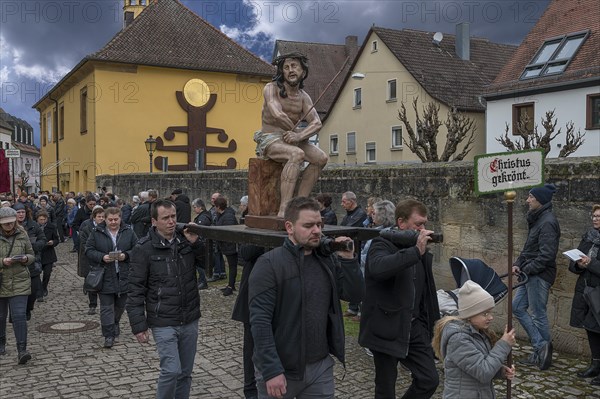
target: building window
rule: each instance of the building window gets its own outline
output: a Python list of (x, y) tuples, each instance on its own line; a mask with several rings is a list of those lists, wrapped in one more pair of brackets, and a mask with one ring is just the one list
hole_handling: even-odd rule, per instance
[(347, 134), (347, 154), (355, 154), (356, 152), (356, 133), (354, 132), (350, 132), (348, 133)]
[(376, 162), (376, 143), (374, 142), (368, 142), (370, 143), (366, 143), (366, 161), (367, 163)]
[(28, 140), (30, 145), (31, 145), (35, 144), (33, 142), (33, 131), (31, 130), (29, 130), (28, 135)]
[(402, 127), (400, 126), (393, 126), (391, 129), (391, 135), (392, 149), (397, 149), (402, 148)]
[(22, 130), (20, 126), (18, 126), (17, 131), (16, 141), (19, 142), (21, 142), (22, 138), (22, 133), (21, 135)]
[(46, 123), (47, 143), (51, 143), (52, 141), (52, 112), (48, 112), (50, 113), (47, 113), (46, 118), (47, 122)]
[(377, 52), (378, 50), (378, 43), (375, 39), (375, 41), (372, 41), (371, 46), (371, 52)]
[(519, 130), (520, 125), (524, 129), (527, 134), (532, 134), (534, 130), (534, 121), (535, 117), (534, 110), (534, 102), (529, 102), (531, 103), (513, 104), (512, 121), (512, 131), (513, 135), (520, 135)]
[(354, 91), (353, 104), (353, 108), (361, 108), (362, 104), (362, 92), (361, 88), (355, 88)]
[(586, 102), (586, 129), (590, 130), (593, 129), (600, 129), (600, 94), (591, 94), (587, 95)]
[(546, 40), (536, 54), (530, 64), (526, 66), (521, 79), (535, 78), (537, 77), (563, 73), (566, 68), (577, 52), (582, 44), (590, 33), (587, 31), (574, 33)]
[(337, 155), (339, 150), (338, 147), (338, 136), (336, 135), (331, 135), (330, 138), (330, 154), (335, 155)]
[(61, 103), (59, 106), (59, 139), (62, 140), (64, 139), (64, 103)]
[(393, 80), (389, 80), (387, 83), (387, 101), (396, 101), (397, 99), (397, 86), (396, 81), (394, 78)]
[(41, 130), (40, 134), (42, 143), (42, 147), (46, 145), (46, 136), (44, 133), (46, 130), (46, 119), (42, 114), (41, 116)]
[(85, 87), (81, 89), (80, 96), (80, 133), (83, 133), (82, 134), (87, 132), (87, 87)]

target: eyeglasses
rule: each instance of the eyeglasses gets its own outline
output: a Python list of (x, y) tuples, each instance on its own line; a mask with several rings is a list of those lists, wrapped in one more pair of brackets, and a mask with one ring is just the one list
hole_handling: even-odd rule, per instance
[(592, 215), (591, 218), (592, 220), (596, 219), (600, 219), (600, 215)]

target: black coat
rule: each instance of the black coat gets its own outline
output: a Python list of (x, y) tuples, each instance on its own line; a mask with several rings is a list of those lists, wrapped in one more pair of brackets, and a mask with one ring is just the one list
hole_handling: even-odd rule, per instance
[(64, 220), (66, 216), (66, 206), (65, 201), (61, 198), (59, 198), (56, 202), (54, 206), (55, 214), (56, 219), (60, 221), (60, 220)]
[(94, 227), (94, 223), (92, 219), (89, 219), (80, 224), (79, 235), (78, 261), (77, 274), (81, 277), (86, 277), (90, 270), (90, 265), (89, 260), (85, 252), (85, 247), (87, 243), (88, 238), (92, 228)]
[[(59, 244), (60, 240), (58, 233), (57, 228), (53, 223), (47, 223), (43, 228), (44, 234), (46, 238), (46, 244), (41, 252), (41, 261), (42, 265), (51, 264), (57, 261), (56, 253), (54, 248)], [(48, 241), (52, 241), (52, 244), (48, 244)]]
[(121, 208), (121, 218), (124, 224), (131, 224), (130, 219), (131, 219), (132, 211), (132, 206), (129, 204), (124, 204)]
[[(253, 359), (255, 365), (266, 381), (282, 373), (290, 380), (300, 380), (304, 377), (305, 365), (305, 347), (311, 343), (306, 340), (305, 312), (303, 297), (303, 275), (304, 249), (285, 238), (284, 245), (264, 254), (256, 262), (248, 283), (249, 297), (250, 324), (255, 346)], [(340, 362), (345, 363), (345, 341), (343, 320), (340, 299), (357, 303), (362, 300), (364, 283), (357, 258), (343, 259), (334, 254), (329, 256), (318, 255), (317, 259), (328, 275), (332, 294), (328, 315), (327, 336), (330, 351)]]
[(323, 209), (320, 212), (322, 218), (323, 224), (328, 225), (337, 225), (337, 217), (335, 213), (331, 208), (332, 207), (327, 207)]
[[(42, 251), (45, 247), (47, 242), (46, 237), (43, 230), (38, 223), (30, 219), (25, 219), (21, 225), (27, 233), (33, 248), (36, 260), (36, 262), (41, 262), (41, 255)], [(39, 276), (40, 272), (35, 268), (35, 264), (32, 263), (28, 265), (28, 267), (31, 277)]]
[(76, 214), (71, 227), (75, 230), (78, 231), (81, 224), (82, 223), (86, 220), (90, 219), (92, 214), (92, 209), (91, 211), (85, 203), (83, 207), (79, 208)]
[(239, 253), (244, 262), (241, 280), (239, 286), (239, 291), (232, 313), (232, 319), (238, 321), (248, 324), (249, 320), (248, 286), (249, 277), (257, 260), (265, 251), (264, 247), (249, 244), (241, 245)]
[(182, 234), (176, 233), (175, 241), (173, 245), (166, 244), (154, 227), (149, 230), (149, 234), (140, 240), (132, 252), (130, 286), (126, 307), (133, 334), (137, 334), (153, 327), (179, 326), (191, 323), (200, 317), (200, 300), (197, 284), (195, 264), (198, 258), (202, 257), (204, 253), (204, 247), (199, 240), (191, 245)]
[[(591, 311), (583, 296), (583, 292), (586, 285), (593, 287), (600, 286), (600, 251), (599, 249), (596, 258), (591, 260), (587, 268), (580, 268), (576, 262), (571, 261), (569, 265), (569, 270), (574, 273), (579, 275), (575, 287), (571, 310), (570, 323), (571, 327), (583, 328), (600, 334), (600, 326)], [(586, 240), (586, 235), (584, 235), (578, 247), (578, 249), (587, 255), (593, 244), (591, 241)]]
[[(107, 225), (103, 223), (92, 228), (85, 247), (85, 252), (92, 267), (104, 266), (104, 276), (101, 294), (126, 294), (128, 291), (131, 252), (137, 241), (137, 237), (131, 228), (125, 224), (121, 224), (116, 240), (117, 244), (115, 249)], [(118, 267), (119, 271), (117, 274), (117, 262), (114, 261), (107, 263), (103, 262), (103, 256), (116, 249), (125, 253), (125, 261), (118, 261)]]
[(529, 228), (528, 235), (522, 251), (514, 264), (520, 268), (523, 272), (529, 275), (536, 275), (553, 285), (556, 277), (556, 255), (558, 251), (559, 241), (561, 233), (559, 224), (556, 218), (552, 212), (552, 203), (550, 202), (538, 209), (527, 214), (527, 220)]
[(146, 202), (139, 205), (132, 214), (130, 219), (130, 223), (137, 237), (140, 238), (144, 237), (148, 232), (151, 225), (150, 202)]
[(341, 226), (358, 227), (363, 227), (363, 223), (367, 216), (366, 212), (362, 208), (359, 204), (355, 209), (351, 211), (347, 211), (347, 213), (340, 224)]
[[(228, 207), (221, 213), (217, 213), (216, 226), (223, 226), (236, 225), (238, 224), (235, 212), (232, 207)], [(218, 246), (221, 252), (225, 255), (233, 255), (237, 253), (237, 247), (236, 243), (223, 241), (218, 241)]]
[(189, 198), (185, 194), (181, 194), (177, 196), (175, 201), (177, 221), (179, 223), (189, 223), (191, 220), (191, 207)]
[(435, 321), (439, 319), (439, 309), (432, 269), (433, 254), (426, 252), (422, 257), (416, 246), (400, 248), (390, 241), (383, 238), (378, 237), (373, 239), (369, 248), (365, 268), (365, 282), (366, 288), (360, 324), (359, 341), (361, 346), (387, 354), (397, 358), (405, 358), (408, 354), (410, 338), (411, 322), (414, 312), (413, 306), (415, 302), (416, 288), (414, 282), (416, 268), (422, 268), (425, 272), (425, 282), (423, 290), (424, 303), (420, 303), (426, 314), (419, 315), (425, 322), (431, 338)]

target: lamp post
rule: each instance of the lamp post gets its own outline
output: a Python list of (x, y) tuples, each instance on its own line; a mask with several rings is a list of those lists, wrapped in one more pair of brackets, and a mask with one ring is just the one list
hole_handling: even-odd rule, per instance
[(147, 151), (149, 155), (150, 163), (150, 174), (152, 174), (153, 170), (152, 159), (153, 161), (153, 154), (156, 148), (157, 143), (156, 139), (154, 139), (152, 135), (148, 135), (150, 136), (145, 140), (145, 146)]

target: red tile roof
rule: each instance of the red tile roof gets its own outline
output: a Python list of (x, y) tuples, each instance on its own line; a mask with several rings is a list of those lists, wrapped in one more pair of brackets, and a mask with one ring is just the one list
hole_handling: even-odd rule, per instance
[[(498, 75), (491, 86), (485, 91), (489, 94), (497, 94), (502, 92), (529, 89), (569, 82), (573, 82), (600, 77), (600, 3), (596, 0), (553, 0), (538, 21), (525, 38), (513, 56)], [(519, 80), (525, 68), (531, 61), (546, 40), (567, 34), (590, 30), (590, 34), (579, 49), (566, 69), (562, 74), (523, 80)]]
[(177, 68), (265, 76), (271, 76), (274, 71), (273, 67), (242, 47), (176, 0), (161, 0), (147, 6), (130, 25), (121, 31), (101, 50), (87, 57), (88, 59)]
[[(323, 91), (337, 73), (344, 67), (334, 82), (324, 94), (322, 98), (315, 108), (322, 118), (328, 113), (339, 90), (341, 89), (344, 77), (349, 70), (359, 50), (356, 37), (351, 36), (347, 38), (347, 44), (340, 45), (336, 44), (315, 43), (292, 41), (277, 40), (275, 46), (273, 57), (274, 59), (278, 54), (284, 54), (292, 52), (298, 52), (307, 56), (309, 60), (309, 75), (305, 83), (304, 89), (315, 103)], [(344, 66), (344, 63), (348, 57), (348, 60)]]
[[(433, 36), (432, 32), (421, 31), (408, 29), (398, 30), (376, 27), (372, 27), (368, 34), (359, 52), (358, 59), (366, 47), (372, 40), (371, 33), (376, 33), (399, 61), (431, 96), (449, 106), (465, 111), (473, 111), (482, 112), (486, 109), (479, 100), (479, 96), (483, 93), (484, 87), (491, 83), (504, 64), (516, 50), (515, 46), (493, 43), (486, 39), (470, 37), (470, 60), (462, 60), (455, 53), (455, 35), (445, 34), (442, 41), (437, 45), (432, 42)], [(350, 78), (346, 75), (345, 80)]]

